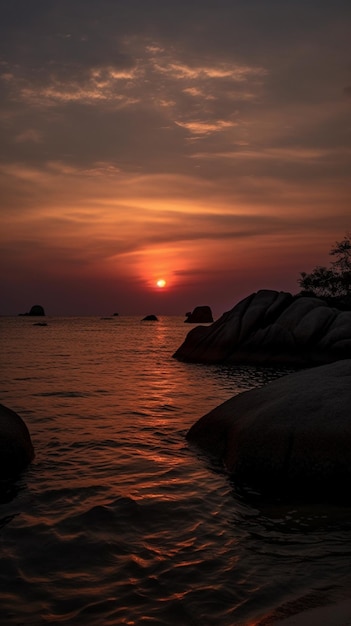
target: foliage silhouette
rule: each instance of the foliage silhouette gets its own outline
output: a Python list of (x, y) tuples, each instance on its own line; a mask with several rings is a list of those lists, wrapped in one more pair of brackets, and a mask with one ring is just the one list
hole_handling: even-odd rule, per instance
[(347, 309), (351, 309), (351, 233), (347, 233), (342, 241), (336, 242), (328, 254), (336, 259), (330, 263), (330, 267), (320, 266), (316, 266), (311, 273), (301, 272), (298, 282), (302, 290), (300, 295), (307, 295), (319, 297), (325, 299), (331, 304)]

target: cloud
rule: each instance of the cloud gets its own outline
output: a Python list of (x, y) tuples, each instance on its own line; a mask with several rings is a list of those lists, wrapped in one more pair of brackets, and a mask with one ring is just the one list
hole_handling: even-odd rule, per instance
[[(1, 233), (8, 263), (18, 277), (40, 274), (45, 266), (64, 271), (70, 281), (70, 262), (76, 273), (105, 277), (123, 273), (139, 283), (162, 266), (180, 276), (202, 276), (216, 273), (215, 290), (223, 272), (257, 272), (288, 271), (303, 257), (310, 258), (343, 233), (349, 221), (350, 176), (349, 87), (348, 69), (350, 6), (341, 0), (331, 4), (288, 0), (283, 3), (258, 0), (191, 0), (173, 4), (162, 0), (115, 2), (108, 0), (45, 1), (11, 0), (4, 8), (0, 25), (0, 178), (4, 227)], [(289, 264), (279, 263), (290, 255)]]
[[(27, 72), (24, 65), (22, 72), (20, 65), (3, 75), (3, 87), (8, 90), (7, 96), (12, 100), (23, 102), (28, 106), (40, 109), (72, 104), (116, 111), (126, 107), (130, 112), (131, 120), (138, 114), (151, 108), (169, 124), (183, 126), (192, 132), (196, 123), (198, 134), (208, 134), (233, 125), (233, 100), (243, 101), (255, 98), (255, 92), (262, 85), (262, 81), (267, 72), (264, 68), (223, 62), (199, 65), (189, 65), (177, 59), (177, 52), (171, 48), (166, 49), (156, 44), (151, 46), (145, 38), (143, 45), (132, 37), (123, 41), (130, 62), (127, 68), (112, 64), (102, 65), (93, 65), (80, 73), (73, 69), (71, 76), (60, 77), (50, 64), (39, 73)], [(198, 105), (206, 101), (208, 106)]]
[(220, 132), (232, 127), (237, 124), (234, 122), (222, 120), (216, 120), (211, 123), (202, 121), (182, 122), (176, 121), (175, 123), (180, 126), (186, 129), (191, 133), (195, 135), (206, 135), (210, 134), (214, 132)]
[(23, 131), (16, 136), (15, 137), (15, 142), (20, 143), (27, 142), (40, 143), (43, 141), (43, 137), (42, 133), (35, 129), (33, 129), (29, 128), (29, 129)]
[(294, 146), (290, 147), (264, 148), (248, 149), (244, 146), (238, 146), (236, 151), (217, 153), (212, 153), (200, 152), (191, 154), (191, 158), (198, 159), (211, 159), (216, 158), (220, 159), (243, 160), (269, 160), (282, 162), (283, 161), (290, 163), (317, 163), (325, 159), (330, 162), (339, 157), (343, 158), (347, 157), (351, 157), (351, 148), (344, 148), (336, 149), (300, 147)]

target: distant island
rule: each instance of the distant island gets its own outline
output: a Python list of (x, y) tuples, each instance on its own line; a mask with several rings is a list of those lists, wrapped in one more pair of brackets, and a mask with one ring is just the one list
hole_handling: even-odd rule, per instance
[(18, 314), (21, 316), (45, 316), (45, 312), (43, 307), (40, 305), (33, 305), (30, 310), (29, 312)]
[(214, 322), (212, 312), (210, 306), (196, 306), (192, 312), (187, 312), (186, 315), (185, 323), (210, 323)]

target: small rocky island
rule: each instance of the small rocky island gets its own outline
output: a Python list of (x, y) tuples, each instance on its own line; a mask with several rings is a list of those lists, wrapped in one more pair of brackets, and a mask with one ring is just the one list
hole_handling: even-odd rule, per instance
[(156, 315), (152, 314), (148, 314), (150, 315), (146, 315), (141, 321), (150, 321), (154, 322), (159, 321)]
[(18, 315), (25, 316), (45, 316), (45, 312), (44, 308), (40, 305), (33, 305), (30, 310), (30, 311), (25, 313), (21, 313)]
[(196, 306), (192, 312), (187, 312), (186, 315), (185, 323), (210, 323), (214, 322), (212, 312), (210, 307), (206, 305), (206, 306)]

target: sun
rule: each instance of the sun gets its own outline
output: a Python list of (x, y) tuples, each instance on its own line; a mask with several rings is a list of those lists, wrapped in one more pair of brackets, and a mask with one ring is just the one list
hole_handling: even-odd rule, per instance
[(166, 286), (166, 281), (164, 279), (160, 279), (156, 281), (156, 285), (157, 287), (162, 289), (163, 288)]

